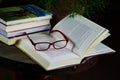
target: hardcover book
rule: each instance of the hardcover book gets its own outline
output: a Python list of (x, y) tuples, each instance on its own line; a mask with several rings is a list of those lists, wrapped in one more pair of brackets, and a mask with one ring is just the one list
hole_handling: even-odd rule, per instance
[(114, 50), (103, 44), (100, 42), (102, 41), (110, 35), (109, 30), (101, 26), (86, 18), (80, 15), (76, 15), (75, 17), (70, 17), (70, 15), (68, 15), (54, 26), (54, 27), (50, 32), (49, 34), (38, 34), (34, 36), (27, 35), (25, 32), (26, 38), (25, 36), (22, 40), (21, 38), (16, 45), (16, 46), (26, 54), (32, 59), (36, 62), (46, 70), (52, 70), (60, 68), (62, 68), (74, 65), (80, 64), (83, 59), (88, 56), (94, 56), (96, 55), (108, 53), (115, 52)]
[(46, 19), (50, 19), (52, 15), (53, 14), (49, 13), (42, 9), (37, 6), (33, 5), (28, 4), (30, 5), (24, 5), (20, 6), (10, 7), (0, 8), (0, 23), (6, 26), (14, 25), (15, 24), (24, 23), (32, 21), (41, 20)]

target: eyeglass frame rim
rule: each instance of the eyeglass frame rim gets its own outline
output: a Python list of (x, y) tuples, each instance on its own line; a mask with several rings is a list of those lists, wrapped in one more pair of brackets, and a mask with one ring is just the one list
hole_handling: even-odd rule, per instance
[[(49, 49), (52, 44), (54, 48), (57, 49), (61, 49), (67, 46), (67, 44), (69, 40), (69, 38), (62, 32), (58, 30), (51, 30), (50, 33), (57, 32), (58, 32), (63, 36), (65, 40), (61, 40), (55, 41), (51, 43), (52, 42), (39, 42), (35, 43), (29, 36), (25, 31), (24, 33), (28, 38), (34, 47), (37, 51), (44, 51)], [(40, 50), (36, 48), (36, 44), (40, 44), (41, 43), (45, 43), (49, 44), (48, 47), (48, 48), (41, 50)], [(54, 45), (54, 43), (59, 42), (61, 41), (66, 41), (66, 42), (65, 46), (64, 46), (60, 48), (56, 48)]]

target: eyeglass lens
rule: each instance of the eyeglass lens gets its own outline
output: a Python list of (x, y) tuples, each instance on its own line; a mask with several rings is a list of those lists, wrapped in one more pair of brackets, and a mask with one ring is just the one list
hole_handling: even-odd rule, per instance
[[(37, 43), (35, 46), (36, 49), (41, 51), (46, 50), (49, 48), (50, 48), (50, 47), (52, 44), (50, 43)], [(65, 40), (60, 40), (62, 41), (57, 41), (53, 43), (53, 45), (54, 48), (56, 49), (60, 49), (65, 47), (67, 43)]]
[(60, 41), (56, 41), (53, 46), (55, 47), (53, 48), (60, 49), (64, 47), (65, 47), (67, 42), (64, 40)]

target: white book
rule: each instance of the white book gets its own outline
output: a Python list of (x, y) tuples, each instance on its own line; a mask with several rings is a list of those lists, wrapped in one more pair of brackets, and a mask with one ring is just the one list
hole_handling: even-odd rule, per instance
[[(83, 59), (88, 56), (91, 56), (100, 54), (104, 54), (110, 52), (115, 52), (112, 48), (108, 49), (107, 45), (106, 48), (103, 43), (101, 46), (101, 41), (102, 41), (109, 36), (110, 36), (109, 30), (108, 30), (101, 26), (84, 17), (80, 15), (78, 15), (74, 17), (69, 17), (69, 15), (67, 16), (55, 25), (55, 27), (51, 30), (58, 30), (65, 34), (68, 38), (68, 42), (66, 47), (61, 49), (56, 50), (56, 49), (52, 48), (55, 46), (51, 46), (48, 50), (44, 51), (40, 51), (36, 50), (34, 46), (28, 38), (29, 37), (26, 37), (20, 40), (19, 41), (16, 45), (16, 46), (24, 52), (32, 59), (35, 61), (46, 70), (51, 70), (65, 67), (73, 65), (80, 64)], [(53, 32), (55, 33), (46, 34), (42, 34), (34, 36), (30, 36), (34, 43), (43, 42), (52, 42), (60, 40), (65, 40), (64, 37), (57, 32)], [(43, 46), (39, 46), (38, 48), (43, 49), (40, 47), (45, 47)], [(57, 46), (60, 46), (64, 44), (61, 44)], [(89, 52), (91, 51), (94, 51), (93, 53)], [(96, 50), (97, 48), (97, 52), (94, 50)], [(104, 51), (103, 49), (104, 47)]]
[(50, 24), (50, 19), (46, 19), (46, 20), (32, 21), (33, 22), (22, 23), (8, 26), (3, 25), (5, 24), (0, 24), (0, 29), (8, 33), (14, 32), (20, 30), (26, 29), (33, 28), (46, 25)]
[[(4, 36), (1, 34), (0, 35), (0, 41), (4, 43), (5, 43), (5, 44), (10, 46), (11, 45), (15, 45), (17, 42), (19, 40), (27, 36), (25, 35), (23, 35), (15, 37), (8, 38)], [(49, 33), (49, 30), (45, 31), (43, 31), (37, 32), (32, 34), (32, 33), (28, 35), (34, 35), (35, 37), (36, 34), (43, 33)]]
[(11, 32), (7, 33), (7, 32), (1, 29), (0, 30), (0, 34), (1, 34), (7, 38), (15, 37), (23, 35), (23, 32), (26, 32), (27, 34), (37, 32), (48, 30), (52, 29), (51, 28), (51, 25), (50, 24), (48, 25), (40, 26), (32, 28), (29, 28), (21, 30)]

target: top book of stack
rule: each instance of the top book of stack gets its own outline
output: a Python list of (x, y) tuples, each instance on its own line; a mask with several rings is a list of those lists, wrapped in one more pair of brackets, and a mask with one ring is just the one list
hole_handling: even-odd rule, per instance
[(0, 23), (6, 26), (8, 26), (18, 24), (24, 23), (37, 21), (42, 20), (50, 19), (52, 16), (52, 14), (47, 12), (40, 8), (34, 5), (21, 5), (23, 6), (10, 7), (0, 8)]

